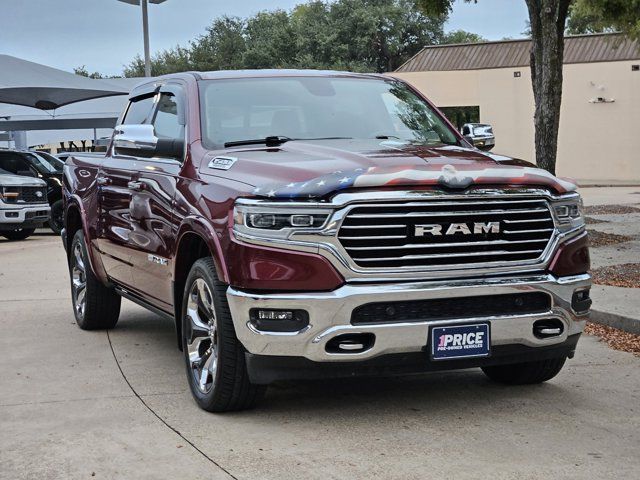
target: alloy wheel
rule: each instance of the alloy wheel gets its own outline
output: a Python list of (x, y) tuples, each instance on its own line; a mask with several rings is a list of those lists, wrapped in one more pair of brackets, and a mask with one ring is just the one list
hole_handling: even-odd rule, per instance
[(213, 299), (210, 288), (202, 278), (197, 278), (193, 283), (189, 292), (186, 314), (185, 348), (189, 366), (195, 385), (202, 394), (207, 394), (213, 389), (218, 363), (218, 334)]
[(80, 243), (75, 243), (73, 250), (72, 283), (74, 306), (79, 317), (83, 317), (85, 308), (86, 290), (86, 269)]

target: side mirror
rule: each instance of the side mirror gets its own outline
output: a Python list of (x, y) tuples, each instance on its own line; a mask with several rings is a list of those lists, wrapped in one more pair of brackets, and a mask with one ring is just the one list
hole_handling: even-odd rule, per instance
[(113, 145), (116, 152), (127, 155), (145, 157), (165, 157), (177, 159), (182, 159), (184, 152), (184, 143), (182, 139), (169, 139), (159, 138), (155, 135), (155, 131), (153, 125), (145, 124), (136, 124), (134, 125), (120, 125), (115, 128), (115, 133), (113, 141)]

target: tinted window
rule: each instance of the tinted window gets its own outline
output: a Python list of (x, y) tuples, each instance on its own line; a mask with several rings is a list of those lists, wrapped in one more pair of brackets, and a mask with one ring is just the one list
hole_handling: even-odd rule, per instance
[(178, 109), (182, 108), (178, 103), (176, 97), (170, 93), (161, 93), (159, 101), (157, 111), (153, 124), (155, 129), (156, 136), (163, 138), (170, 138), (175, 139), (182, 138), (184, 133), (184, 126), (179, 124)]
[(334, 137), (365, 138), (387, 137), (410, 143), (435, 145), (442, 144), (457, 144), (457, 136), (437, 112), (400, 81), (364, 78), (331, 77), (281, 77), (277, 78), (254, 78), (227, 80), (215, 80), (200, 82), (203, 101), (202, 112), (203, 138), (208, 145), (217, 146), (228, 142), (262, 138), (274, 135), (284, 136), (294, 139), (308, 139)]
[(11, 152), (2, 152), (0, 155), (0, 168), (14, 174), (33, 176), (35, 175), (28, 162), (23, 159), (21, 155)]
[(143, 124), (149, 117), (153, 106), (154, 94), (131, 102), (125, 117), (123, 124)]
[(56, 171), (61, 172), (63, 169), (64, 165), (64, 161), (63, 161), (56, 157), (46, 152), (37, 152), (37, 155), (43, 158), (49, 163), (51, 164)]

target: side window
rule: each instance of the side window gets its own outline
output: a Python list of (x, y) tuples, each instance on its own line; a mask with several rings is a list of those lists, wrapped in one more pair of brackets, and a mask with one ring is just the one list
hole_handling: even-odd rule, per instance
[(130, 103), (127, 113), (122, 123), (126, 125), (141, 124), (145, 123), (149, 117), (153, 107), (154, 95), (152, 95), (136, 99)]
[(34, 170), (28, 162), (23, 159), (20, 155), (10, 152), (6, 153), (0, 153), (0, 168), (14, 174), (32, 176), (37, 176)]
[(182, 106), (178, 101), (177, 97), (171, 93), (165, 92), (160, 94), (157, 110), (153, 123), (156, 135), (160, 138), (180, 139), (184, 137), (184, 126), (179, 123), (179, 113)]

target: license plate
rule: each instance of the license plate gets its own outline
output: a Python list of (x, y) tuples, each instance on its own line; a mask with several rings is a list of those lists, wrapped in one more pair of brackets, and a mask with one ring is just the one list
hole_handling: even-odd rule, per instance
[(462, 325), (456, 326), (433, 327), (431, 331), (431, 357), (435, 360), (490, 356), (490, 327), (488, 323), (481, 323), (479, 324)]

